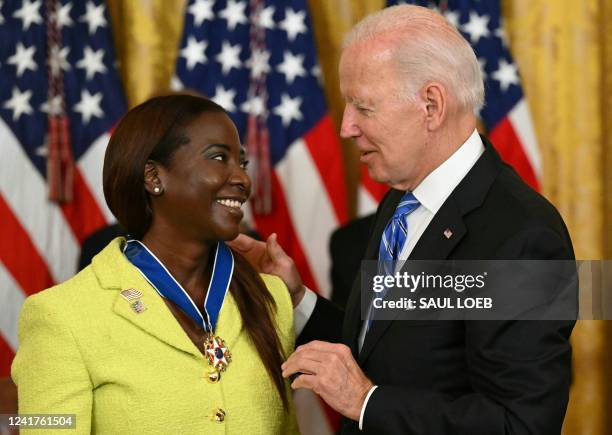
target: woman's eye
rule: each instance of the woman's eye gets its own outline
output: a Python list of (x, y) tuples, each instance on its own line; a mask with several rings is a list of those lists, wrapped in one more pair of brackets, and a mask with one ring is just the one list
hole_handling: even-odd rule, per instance
[(242, 162), (241, 160), (240, 167), (244, 170), (246, 170), (248, 167), (249, 161), (247, 160), (243, 160)]
[(222, 154), (212, 155), (211, 159), (221, 161), (225, 161), (225, 155)]

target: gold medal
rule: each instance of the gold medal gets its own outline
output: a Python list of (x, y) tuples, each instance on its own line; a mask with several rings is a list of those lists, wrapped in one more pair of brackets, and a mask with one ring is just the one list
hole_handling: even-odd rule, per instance
[(224, 372), (231, 361), (231, 354), (225, 343), (221, 338), (210, 333), (207, 336), (204, 342), (205, 353), (210, 366), (220, 372)]

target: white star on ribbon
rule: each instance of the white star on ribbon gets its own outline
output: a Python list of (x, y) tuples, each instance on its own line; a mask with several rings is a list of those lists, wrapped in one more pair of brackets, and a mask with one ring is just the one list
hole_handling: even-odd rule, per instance
[(86, 5), (86, 11), (84, 15), (78, 20), (82, 22), (87, 22), (89, 32), (92, 36), (99, 27), (105, 27), (107, 24), (106, 20), (104, 16), (104, 3), (97, 6), (90, 1), (88, 1)]
[(227, 74), (234, 68), (239, 69), (242, 65), (240, 59), (240, 54), (241, 48), (239, 44), (233, 46), (227, 41), (223, 41), (221, 50), (215, 59), (221, 64), (223, 74)]
[(105, 115), (100, 106), (102, 98), (102, 94), (101, 92), (91, 95), (85, 88), (81, 92), (81, 99), (74, 107), (74, 111), (81, 113), (82, 119), (83, 124), (88, 124), (92, 117), (102, 118)]
[(212, 9), (214, 4), (214, 0), (198, 0), (188, 8), (188, 12), (194, 16), (194, 20), (195, 26), (200, 27), (205, 20), (213, 21), (214, 15)]
[(17, 121), (21, 116), (23, 114), (32, 114), (33, 110), (29, 102), (32, 95), (32, 90), (27, 90), (22, 93), (16, 85), (12, 90), (12, 94), (11, 98), (4, 103), (3, 108), (8, 109), (13, 111), (13, 115), (12, 117), (13, 121)]
[(189, 36), (187, 46), (182, 49), (180, 53), (182, 57), (186, 58), (187, 65), (187, 69), (191, 70), (199, 63), (204, 64), (207, 59), (205, 53), (207, 46), (208, 45), (206, 41), (197, 41), (194, 36)]
[(469, 22), (462, 26), (462, 30), (470, 35), (470, 39), (473, 44), (477, 44), (481, 37), (488, 37), (490, 33), (488, 25), (490, 19), (487, 15), (480, 16), (475, 12), (470, 12), (469, 18)]
[(86, 70), (86, 79), (91, 80), (96, 73), (103, 73), (107, 71), (107, 70), (103, 62), (104, 52), (102, 48), (94, 52), (89, 46), (85, 46), (84, 51), (83, 58), (76, 63), (76, 66)]
[(499, 63), (498, 68), (492, 75), (492, 78), (496, 80), (500, 83), (500, 88), (504, 93), (512, 84), (517, 85), (519, 84), (519, 79), (517, 67), (514, 63), (509, 63), (504, 59), (502, 58)]
[(247, 24), (248, 21), (245, 13), (245, 9), (247, 4), (239, 1), (233, 0), (228, 0), (226, 8), (220, 11), (219, 16), (227, 21), (228, 30), (233, 31), (237, 24)]
[(36, 0), (34, 3), (29, 0), (24, 0), (22, 7), (14, 12), (13, 17), (18, 18), (22, 20), (22, 27), (24, 31), (28, 30), (31, 24), (42, 24), (43, 22), (42, 18), (39, 11), (41, 4), (41, 0)]
[(287, 34), (289, 41), (294, 41), (298, 34), (307, 32), (306, 26), (304, 22), (305, 18), (305, 11), (296, 12), (290, 8), (286, 9), (285, 19), (279, 23), (279, 27), (284, 30)]
[(269, 72), (270, 70), (269, 60), (270, 56), (270, 52), (266, 51), (258, 50), (253, 50), (251, 58), (247, 61), (247, 65), (251, 70), (251, 76), (256, 79)]
[(277, 66), (277, 71), (278, 71), (285, 75), (288, 84), (292, 84), (297, 76), (306, 76), (306, 72), (303, 66), (304, 56), (302, 55), (294, 55), (289, 51), (285, 50), (284, 55), (283, 62)]
[(65, 71), (67, 71), (71, 68), (69, 62), (68, 64), (67, 58), (70, 48), (66, 46), (59, 50), (58, 51), (58, 46), (53, 46), (50, 53), (48, 61), (50, 66), (52, 75), (56, 75), (60, 72), (60, 68)]
[(283, 94), (281, 97), (281, 102), (278, 106), (274, 108), (273, 112), (281, 118), (282, 122), (285, 127), (289, 126), (292, 120), (300, 121), (303, 117), (299, 108), (302, 101), (302, 97), (296, 97), (292, 99), (288, 94)]
[(24, 72), (28, 69), (34, 71), (38, 68), (34, 60), (34, 56), (36, 49), (34, 45), (27, 48), (25, 48), (22, 42), (18, 42), (16, 48), (16, 53), (7, 59), (7, 63), (10, 64), (15, 65), (17, 70), (17, 76), (21, 77)]
[(271, 30), (275, 28), (275, 23), (273, 17), (275, 10), (273, 6), (268, 6), (262, 10), (258, 18), (257, 23), (260, 27)]
[[(2, 13), (0, 13), (0, 24), (3, 24), (4, 22), (4, 18)], [(0, 10), (2, 9), (3, 5), (3, 0), (0, 0)]]
[(221, 84), (216, 86), (215, 94), (212, 98), (213, 101), (223, 107), (226, 111), (231, 112), (236, 112), (236, 107), (234, 101), (236, 95), (236, 91), (233, 89), (225, 89)]
[(265, 107), (261, 96), (255, 96), (250, 99), (246, 100), (240, 107), (241, 111), (254, 116), (258, 117), (265, 114)]

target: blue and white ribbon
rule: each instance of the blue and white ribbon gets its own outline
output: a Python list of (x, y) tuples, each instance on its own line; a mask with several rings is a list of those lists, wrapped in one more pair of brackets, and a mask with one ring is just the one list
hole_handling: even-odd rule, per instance
[(197, 323), (201, 325), (209, 333), (213, 333), (232, 278), (234, 267), (234, 259), (230, 249), (221, 240), (217, 243), (212, 274), (203, 307), (206, 318), (201, 313), (192, 299), (182, 286), (175, 279), (159, 259), (141, 242), (131, 238), (126, 244), (123, 251), (128, 259), (161, 296), (172, 301), (178, 306)]

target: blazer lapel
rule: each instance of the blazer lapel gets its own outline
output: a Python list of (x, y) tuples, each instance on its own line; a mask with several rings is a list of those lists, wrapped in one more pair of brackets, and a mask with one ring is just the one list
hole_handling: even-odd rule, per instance
[[(438, 211), (417, 243), (409, 257), (409, 260), (446, 260), (468, 231), (463, 219), (466, 214), (478, 207), (483, 203), (490, 188), (501, 167), (501, 160), (491, 144), (485, 137), (481, 136), (486, 149), (474, 166), (454, 190)], [(364, 362), (371, 353), (377, 343), (390, 326), (393, 320), (379, 320), (372, 323), (372, 327), (366, 335), (362, 349), (358, 356), (360, 364)], [(385, 216), (381, 215), (376, 224), (377, 231), (373, 235), (370, 244), (380, 240), (385, 227), (401, 197), (402, 191), (393, 202), (392, 207), (387, 206)], [(355, 292), (358, 305), (360, 301), (360, 280), (357, 281), (357, 292), (354, 285), (351, 300), (355, 303)], [(354, 338), (355, 344), (361, 326), (359, 322)], [(360, 309), (357, 304), (357, 317), (359, 318)], [(351, 306), (353, 313), (356, 307)], [(369, 249), (369, 255), (374, 254)]]
[[(351, 349), (355, 357), (357, 357), (358, 351), (358, 338), (361, 328), (363, 320), (361, 318), (361, 273), (359, 272), (354, 282), (345, 311), (345, 319), (343, 327), (343, 340)], [(387, 223), (392, 216), (396, 207), (404, 193), (396, 190), (391, 190), (382, 200), (378, 210), (376, 219), (370, 235), (369, 242), (364, 255), (364, 260), (372, 260), (378, 258), (379, 245), (382, 234)]]
[[(92, 260), (92, 267), (102, 287), (107, 290), (118, 292), (112, 309), (116, 314), (129, 322), (134, 326), (140, 329), (173, 347), (202, 358), (202, 354), (192, 342), (168, 308), (162, 298), (151, 286), (140, 273), (125, 257), (122, 252), (122, 247), (125, 240), (121, 238), (117, 238)], [(121, 290), (134, 289), (142, 293), (140, 300), (146, 309), (138, 314), (131, 306), (130, 302), (121, 295)]]

